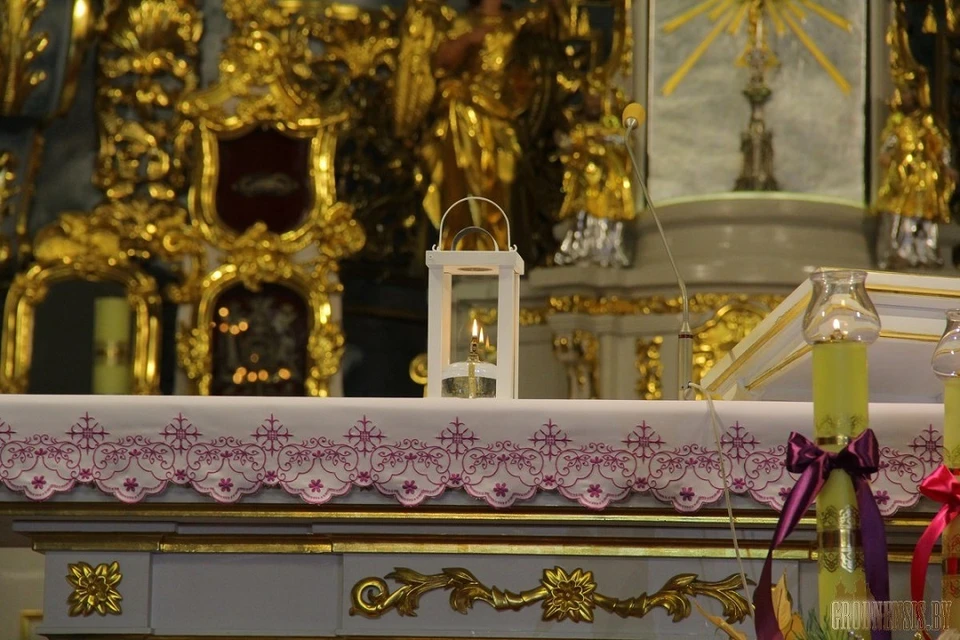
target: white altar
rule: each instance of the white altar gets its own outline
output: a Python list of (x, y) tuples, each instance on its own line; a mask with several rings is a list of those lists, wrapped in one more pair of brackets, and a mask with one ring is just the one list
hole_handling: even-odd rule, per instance
[[(413, 637), (690, 638), (709, 628), (690, 602), (720, 614), (721, 600), (737, 590), (723, 495), (720, 456), (733, 499), (748, 578), (756, 580), (783, 497), (793, 480), (783, 467), (784, 444), (790, 431), (809, 432), (812, 412), (807, 403), (720, 402), (716, 406), (723, 429), (718, 450), (707, 404), (702, 402), (193, 398), (189, 397), (67, 397), (5, 396), (0, 401), (0, 518), (46, 557), (42, 633), (52, 637)], [(909, 557), (934, 508), (918, 500), (916, 485), (940, 463), (942, 417), (939, 405), (871, 405), (871, 424), (881, 443), (882, 467), (872, 487), (888, 523), (893, 598), (905, 598)], [(785, 570), (797, 610), (810, 610), (816, 603), (816, 544), (811, 516), (777, 554), (776, 575)], [(86, 611), (74, 595), (93, 583), (98, 570), (113, 591), (101, 607)], [(928, 597), (939, 593), (938, 570), (930, 571)], [(562, 590), (574, 598), (547, 617)], [(681, 574), (696, 574), (695, 584), (684, 586)]]

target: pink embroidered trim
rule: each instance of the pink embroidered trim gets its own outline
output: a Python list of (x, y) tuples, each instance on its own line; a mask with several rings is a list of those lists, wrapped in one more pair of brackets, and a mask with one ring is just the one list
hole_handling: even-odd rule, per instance
[[(450, 489), (461, 489), (495, 507), (503, 508), (531, 498), (539, 491), (554, 492), (591, 509), (601, 509), (634, 493), (650, 495), (682, 512), (693, 512), (722, 498), (718, 451), (695, 444), (672, 443), (645, 420), (617, 438), (580, 443), (568, 436), (560, 424), (550, 419), (511, 440), (485, 441), (481, 434), (456, 417), (429, 438), (391, 441), (389, 431), (363, 416), (338, 437), (319, 426), (314, 434), (292, 433), (274, 413), (243, 434), (205, 438), (202, 429), (181, 412), (160, 429), (127, 436), (86, 412), (67, 428), (18, 437), (17, 425), (0, 420), (0, 481), (33, 500), (43, 500), (81, 484), (92, 484), (123, 502), (134, 503), (163, 491), (170, 484), (189, 486), (221, 503), (232, 503), (265, 487), (277, 487), (312, 504), (322, 504), (357, 487), (373, 487), (404, 505), (415, 506)], [(784, 446), (779, 439), (764, 443), (738, 421), (721, 437), (722, 451), (732, 491), (779, 510), (793, 479), (784, 469)], [(917, 484), (940, 464), (942, 436), (932, 425), (915, 435), (906, 452), (884, 446), (880, 471), (872, 482), (881, 511), (888, 515), (918, 502)]]

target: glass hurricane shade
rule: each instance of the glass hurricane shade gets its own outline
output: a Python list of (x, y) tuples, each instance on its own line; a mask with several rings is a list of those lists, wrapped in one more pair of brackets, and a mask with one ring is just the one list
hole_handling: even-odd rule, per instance
[(960, 308), (946, 311), (946, 326), (941, 338), (936, 347), (931, 361), (931, 365), (936, 375), (943, 379), (960, 377)]
[(837, 342), (858, 342), (866, 344), (873, 343), (879, 337), (880, 329), (879, 316), (865, 289), (866, 272), (862, 271), (844, 270), (816, 271), (810, 277), (813, 290), (803, 321), (803, 332), (806, 342), (810, 344)]

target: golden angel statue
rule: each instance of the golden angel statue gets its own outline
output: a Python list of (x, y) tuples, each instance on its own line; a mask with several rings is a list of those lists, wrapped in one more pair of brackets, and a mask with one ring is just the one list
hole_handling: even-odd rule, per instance
[(564, 169), (563, 178), (564, 200), (557, 218), (567, 227), (560, 246), (554, 257), (554, 263), (559, 265), (594, 264), (604, 267), (629, 266), (630, 258), (625, 248), (625, 223), (635, 219), (635, 197), (630, 176), (632, 171), (624, 133), (619, 117), (615, 113), (622, 109), (624, 100), (603, 99), (604, 94), (613, 94), (597, 73), (587, 79), (588, 86), (584, 93), (584, 110), (572, 125), (568, 134), (560, 133), (556, 136)]
[(881, 269), (937, 267), (942, 265), (939, 243), (939, 224), (950, 222), (949, 203), (956, 185), (957, 173), (952, 166), (951, 145), (948, 133), (936, 123), (931, 107), (930, 89), (926, 70), (917, 62), (911, 52), (905, 22), (903, 2), (899, 2), (887, 36), (891, 51), (891, 67), (895, 88), (890, 114), (882, 135), (880, 154), (881, 183), (874, 208), (882, 217), (877, 243), (878, 262)]
[[(536, 78), (519, 54), (521, 34), (540, 32), (543, 36), (556, 17), (559, 0), (512, 9), (499, 0), (470, 0), (466, 13), (458, 14), (437, 0), (408, 0), (403, 20), (398, 72), (393, 97), (396, 134), (407, 137), (428, 123), (420, 135), (419, 156), (423, 166), (424, 210), (435, 226), (450, 205), (468, 195), (487, 197), (509, 210), (522, 149), (515, 123), (535, 103)], [(506, 243), (506, 225), (496, 210), (481, 203), (472, 202), (450, 212), (441, 244), (446, 247), (458, 230), (466, 226), (478, 226), (488, 231), (502, 248)], [(475, 235), (464, 242), (485, 242), (484, 237)]]

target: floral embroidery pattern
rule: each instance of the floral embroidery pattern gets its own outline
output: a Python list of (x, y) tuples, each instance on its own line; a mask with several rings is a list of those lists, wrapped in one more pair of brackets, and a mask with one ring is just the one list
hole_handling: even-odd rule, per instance
[[(371, 487), (407, 506), (416, 505), (450, 490), (462, 491), (495, 507), (507, 507), (543, 492), (554, 492), (586, 507), (600, 509), (635, 494), (649, 495), (681, 512), (692, 512), (722, 499), (721, 454), (731, 491), (779, 510), (796, 480), (784, 469), (785, 432), (779, 427), (760, 433), (751, 432), (748, 418), (729, 423), (720, 440), (720, 450), (675, 436), (676, 429), (651, 419), (637, 419), (620, 428), (579, 426), (548, 416), (527, 418), (527, 424), (490, 427), (470, 418), (433, 415), (434, 424), (417, 425), (417, 437), (396, 437), (384, 422), (389, 416), (354, 415), (346, 420), (300, 424), (291, 430), (277, 411), (243, 417), (248, 424), (230, 424), (230, 435), (218, 434), (209, 417), (176, 410), (152, 426), (139, 417), (135, 427), (116, 424), (83, 410), (59, 429), (45, 424), (33, 432), (11, 416), (0, 415), (0, 479), (6, 487), (39, 501), (82, 484), (92, 485), (126, 503), (138, 502), (175, 484), (189, 487), (219, 502), (232, 503), (260, 490), (282, 490), (313, 504), (323, 504), (356, 488)], [(884, 515), (918, 502), (917, 484), (940, 463), (941, 432), (925, 422), (923, 428), (900, 436), (901, 448), (882, 447), (880, 472), (872, 479), (874, 494)]]

